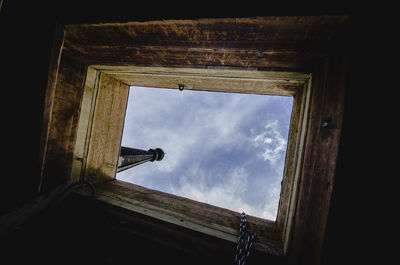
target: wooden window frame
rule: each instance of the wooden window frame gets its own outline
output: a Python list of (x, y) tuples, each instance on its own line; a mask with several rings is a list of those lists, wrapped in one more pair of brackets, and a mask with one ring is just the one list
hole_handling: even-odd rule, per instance
[[(206, 90), (218, 92), (253, 93), (271, 95), (292, 96), (294, 99), (286, 160), (281, 194), (279, 205), (279, 211), (276, 222), (251, 217), (247, 218), (251, 229), (257, 233), (256, 249), (280, 256), (287, 249), (288, 235), (293, 206), (295, 202), (302, 157), (302, 152), (307, 121), (307, 112), (310, 93), (310, 75), (302, 73), (261, 71), (154, 67), (120, 67), (95, 65), (88, 68), (75, 148), (71, 177), (72, 181), (86, 180), (97, 183), (112, 181), (97, 187), (97, 199), (200, 232), (234, 242), (236, 242), (239, 213), (186, 199), (122, 182), (115, 179), (117, 167), (118, 154), (122, 136), (129, 86), (141, 86), (178, 89), (180, 84), (184, 84), (186, 89)], [(278, 238), (285, 239), (282, 244)], [(196, 212), (187, 210), (196, 208)]]
[[(297, 257), (298, 262), (308, 261), (317, 265), (320, 257), (333, 183), (343, 115), (347, 63), (343, 43), (336, 41), (336, 33), (346, 21), (346, 17), (272, 17), (267, 18), (137, 22), (123, 24), (68, 25), (62, 34), (56, 34), (50, 65), (42, 139), (42, 167), (40, 189), (44, 191), (62, 180), (89, 180), (95, 183), (98, 200), (232, 242), (236, 242), (239, 223), (239, 213), (115, 180), (116, 161), (121, 139), (128, 91), (130, 85), (178, 88), (178, 84), (185, 83), (185, 89), (192, 89), (294, 96), (294, 102), (278, 214), (276, 222), (248, 216), (249, 230), (257, 232), (256, 249), (273, 255)], [(206, 48), (189, 48), (171, 45), (134, 47), (128, 45), (129, 54), (118, 46), (107, 46), (100, 41), (95, 45), (89, 42), (100, 39), (101, 34), (116, 28), (123, 37), (134, 29), (146, 35), (149, 30), (159, 34), (170, 34), (165, 29), (157, 32), (157, 28), (166, 28), (175, 34), (183, 34), (177, 26), (183, 23), (187, 28), (210, 27), (211, 38), (225, 38), (217, 32), (221, 25), (239, 25), (250, 30), (261, 26), (268, 28), (260, 33), (265, 38), (260, 45), (271, 47), (266, 51), (260, 51), (256, 40), (248, 46), (237, 48), (216, 48), (215, 56)], [(289, 39), (283, 41), (278, 38), (280, 32)], [(293, 36), (284, 32), (301, 32)], [(304, 50), (304, 43), (310, 46), (310, 50)], [(224, 66), (226, 61), (234, 66)], [(254, 90), (242, 90), (253, 86)], [(276, 36), (269, 40), (268, 34)], [(113, 39), (117, 34), (111, 34)]]

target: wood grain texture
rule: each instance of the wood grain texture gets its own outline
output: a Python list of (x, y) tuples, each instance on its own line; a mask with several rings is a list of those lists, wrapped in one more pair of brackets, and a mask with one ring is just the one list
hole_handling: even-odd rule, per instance
[(75, 144), (73, 161), (71, 175), (71, 180), (74, 182), (78, 181), (83, 180), (84, 176), (84, 169), (87, 163), (87, 155), (89, 147), (92, 128), (93, 119), (99, 87), (100, 76), (100, 72), (95, 69), (89, 66), (86, 75), (84, 91), (82, 97), (82, 101), (80, 113), (79, 118), (79, 122), (77, 130), (77, 136)]
[(119, 23), (114, 23), (91, 25), (68, 25), (64, 51), (83, 61), (92, 64), (132, 65), (163, 66), (197, 66), (212, 65), (252, 67), (301, 68), (322, 57), (329, 47), (328, 41), (334, 38), (337, 30), (341, 28), (346, 17), (323, 17), (273, 17), (217, 19), (178, 20)]
[(50, 130), (49, 130), (45, 157), (44, 158), (42, 187), (45, 191), (70, 178), (76, 136), (80, 109), (85, 77), (87, 66), (63, 54), (61, 60), (57, 78), (57, 84), (54, 92), (53, 105), (51, 111)]
[[(319, 264), (322, 250), (332, 190), (334, 186), (335, 169), (343, 116), (343, 103), (346, 89), (347, 57), (337, 46), (337, 36), (345, 25), (346, 17), (329, 17), (271, 17), (263, 18), (179, 20), (100, 24), (94, 25), (69, 25), (66, 29), (65, 38), (51, 110), (51, 119), (43, 170), (44, 187), (50, 187), (61, 180), (70, 176), (80, 113), (85, 73), (88, 65), (169, 67), (202, 69), (226, 67), (243, 69), (299, 71), (313, 74), (312, 91), (309, 112), (310, 119), (305, 137), (304, 158), (299, 176), (298, 196), (295, 201), (288, 253), (294, 264)], [(192, 229), (197, 229), (203, 233), (216, 233), (227, 240), (233, 240), (235, 233), (232, 228), (238, 226), (238, 213), (229, 213), (219, 208), (141, 188), (117, 184), (111, 180), (112, 185), (99, 186), (100, 199), (112, 205), (149, 215)], [(261, 222), (249, 217), (252, 229), (258, 230), (260, 241), (257, 247), (265, 251), (282, 253), (280, 230), (275, 224)], [(112, 149), (109, 143), (117, 138), (106, 138), (108, 128), (94, 125), (99, 128), (97, 140), (100, 147), (91, 153), (104, 161), (95, 163), (90, 176), (94, 179), (111, 179), (111, 173), (104, 168), (112, 164), (111, 157), (101, 156), (98, 151)], [(127, 83), (131, 77), (116, 73), (107, 73), (110, 85), (120, 84), (117, 75)], [(111, 115), (105, 111), (95, 114), (106, 121)], [(113, 100), (112, 92), (101, 100), (106, 103)], [(179, 81), (172, 75), (167, 85)]]
[(294, 221), (291, 250), (291, 254), (294, 264), (320, 264), (322, 251), (332, 192), (334, 186), (335, 172), (344, 112), (344, 100), (347, 84), (347, 62), (346, 49), (339, 45), (327, 58), (324, 64), (317, 71), (313, 80), (313, 86), (312, 101), (310, 107), (310, 118), (306, 141), (304, 158), (300, 180), (299, 192)]
[(308, 74), (292, 72), (277, 72), (252, 70), (212, 69), (175, 68), (161, 67), (128, 67), (98, 66), (94, 65), (93, 67), (100, 71), (111, 75), (116, 79), (130, 86), (139, 86), (178, 89), (180, 84), (184, 85), (185, 89), (190, 90), (197, 90), (223, 92), (264, 94), (269, 95), (294, 96), (297, 90), (302, 89), (309, 76)]
[(295, 213), (295, 208), (297, 203), (300, 174), (302, 166), (305, 144), (305, 140), (309, 119), (308, 120), (312, 80), (311, 76), (302, 89), (298, 90), (294, 98), (287, 148), (285, 161), (285, 165), (282, 182), (277, 218), (277, 224), (283, 245), (283, 251), (286, 254), (290, 245), (292, 226), (293, 228), (293, 220)]
[(40, 181), (39, 179), (38, 191), (40, 192), (42, 188), (43, 182), (43, 173), (45, 157), (47, 149), (49, 133), (50, 131), (54, 99), (58, 75), (59, 68), (64, 41), (65, 34), (64, 29), (60, 24), (56, 24), (54, 31), (54, 36), (52, 46), (49, 66), (47, 84), (45, 95), (43, 117), (42, 130), (40, 142), (39, 159), (41, 162)]
[[(236, 242), (238, 234), (238, 230), (240, 222), (240, 213), (223, 208), (158, 191), (149, 189), (136, 185), (116, 180), (96, 184), (96, 198), (105, 202), (168, 222), (223, 239), (232, 242)], [(274, 255), (282, 255), (282, 248), (275, 222), (251, 216), (247, 216), (248, 226), (248, 231), (257, 232), (255, 247), (259, 250)]]
[(85, 179), (93, 182), (97, 182), (115, 178), (118, 157), (122, 133), (128, 95), (129, 91), (129, 87), (110, 76), (106, 74), (101, 74), (99, 82), (92, 124), (88, 124), (91, 128), (90, 135), (87, 140), (89, 146), (85, 163)]

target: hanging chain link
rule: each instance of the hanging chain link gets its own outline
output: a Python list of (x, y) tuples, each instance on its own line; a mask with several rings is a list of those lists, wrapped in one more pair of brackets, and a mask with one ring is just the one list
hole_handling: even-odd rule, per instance
[(251, 248), (252, 248), (254, 240), (257, 234), (253, 232), (248, 235), (246, 241), (246, 230), (247, 226), (246, 213), (242, 212), (240, 221), (240, 225), (238, 241), (237, 248), (236, 247), (235, 264), (238, 265), (245, 265), (246, 263), (246, 259), (249, 257)]

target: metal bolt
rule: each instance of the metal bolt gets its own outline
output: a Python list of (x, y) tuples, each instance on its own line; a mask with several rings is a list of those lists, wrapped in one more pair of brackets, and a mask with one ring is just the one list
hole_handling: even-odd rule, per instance
[(330, 126), (332, 118), (330, 117), (323, 119), (322, 123), (321, 124), (321, 128), (328, 128)]

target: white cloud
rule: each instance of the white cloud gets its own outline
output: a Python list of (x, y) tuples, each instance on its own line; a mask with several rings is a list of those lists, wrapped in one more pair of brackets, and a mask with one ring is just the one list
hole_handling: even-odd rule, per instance
[(249, 206), (244, 203), (241, 198), (247, 184), (248, 174), (242, 167), (237, 167), (227, 172), (223, 182), (209, 187), (203, 180), (205, 179), (200, 176), (201, 172), (196, 172), (196, 178), (194, 179), (182, 178), (178, 187), (171, 187), (173, 193), (192, 199), (215, 205), (221, 207), (234, 210), (245, 208), (249, 208)]
[(270, 193), (265, 195), (267, 196), (264, 204), (251, 204), (246, 200), (249, 175), (243, 167), (237, 167), (227, 172), (227, 173), (223, 182), (209, 187), (201, 180), (205, 179), (199, 176), (200, 172), (195, 172), (197, 181), (194, 181), (185, 177), (181, 179), (179, 186), (171, 187), (171, 193), (188, 198), (235, 211), (241, 212), (243, 211), (247, 214), (275, 221), (277, 212), (279, 198), (280, 188), (275, 185), (270, 185)]
[(265, 131), (255, 136), (253, 140), (254, 144), (258, 147), (262, 147), (264, 150), (262, 154), (260, 154), (264, 161), (269, 161), (272, 166), (275, 166), (277, 162), (286, 151), (287, 140), (282, 136), (278, 129), (278, 125), (279, 121), (278, 120), (274, 120), (268, 123), (265, 127)]
[[(270, 119), (275, 112), (268, 104), (279, 98), (252, 95), (245, 97), (241, 95), (226, 93), (214, 93), (186, 91), (181, 92), (147, 88), (135, 88), (130, 95), (122, 145), (145, 149), (160, 147), (167, 153), (161, 162), (147, 163), (118, 174), (118, 179), (211, 204), (236, 211), (244, 211), (248, 214), (274, 220), (276, 216), (280, 190), (280, 183), (282, 171), (278, 172), (282, 167), (286, 145), (286, 141), (278, 129), (279, 121), (276, 117), (264, 127), (259, 126), (260, 120)], [(236, 151), (237, 157), (230, 157), (232, 149)], [(260, 159), (255, 159), (251, 155), (257, 152)], [(218, 156), (225, 158), (223, 166)], [(260, 161), (262, 165), (253, 163), (255, 160)]]

